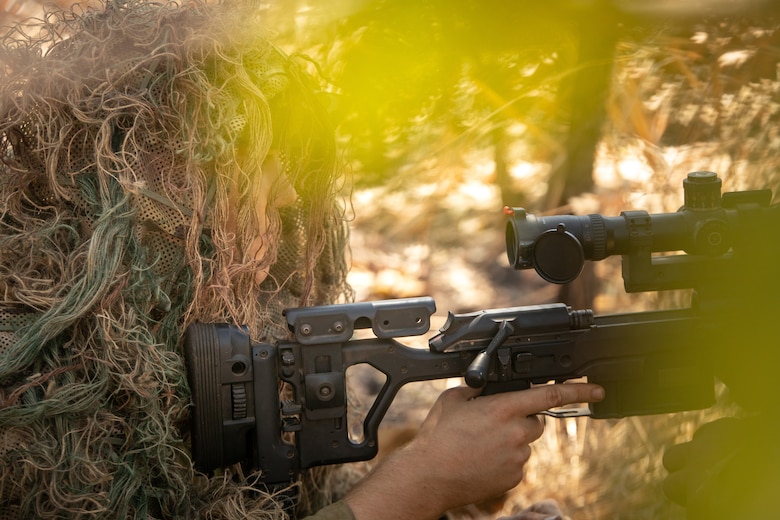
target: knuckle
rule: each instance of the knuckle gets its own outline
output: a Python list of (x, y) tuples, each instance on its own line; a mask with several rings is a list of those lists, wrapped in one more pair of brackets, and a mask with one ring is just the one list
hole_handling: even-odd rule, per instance
[(538, 416), (528, 416), (522, 426), (523, 429), (523, 433), (521, 441), (524, 443), (530, 443), (540, 438), (544, 430), (544, 425)]
[(563, 394), (561, 386), (556, 384), (546, 386), (546, 401), (548, 408), (553, 408), (561, 406), (565, 403)]
[(459, 389), (456, 387), (454, 388), (450, 388), (446, 389), (440, 394), (439, 399), (442, 401), (446, 401), (451, 400), (456, 398), (459, 393)]
[(445, 390), (440, 394), (439, 399), (442, 403), (449, 403), (464, 400), (466, 391), (460, 387), (453, 387)]
[(539, 439), (537, 438), (541, 437), (544, 432), (545, 427), (544, 422), (540, 417), (535, 417), (535, 428), (533, 434), (534, 432), (534, 439)]
[(522, 455), (525, 460), (529, 460), (532, 454), (532, 449), (530, 445), (525, 445), (522, 450)]
[(518, 462), (521, 464), (525, 464), (530, 458), (532, 454), (532, 449), (528, 444), (524, 444), (519, 448), (518, 453)]

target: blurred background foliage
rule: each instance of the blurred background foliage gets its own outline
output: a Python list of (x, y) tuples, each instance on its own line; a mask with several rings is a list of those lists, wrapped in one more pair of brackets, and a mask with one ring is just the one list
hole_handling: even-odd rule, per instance
[[(435, 296), (441, 313), (560, 301), (606, 313), (685, 305), (690, 293), (625, 294), (617, 259), (591, 264), (577, 281), (561, 288), (540, 282), (534, 273), (511, 271), (504, 257), (502, 204), (524, 206), (537, 213), (618, 214), (621, 210), (674, 211), (682, 204), (682, 180), (689, 171), (714, 170), (722, 177), (725, 191), (777, 187), (780, 138), (778, 134), (780, 34), (774, 2), (754, 1), (521, 1), (373, 0), (353, 1), (303, 0), (269, 7), (278, 35), (319, 62), (354, 181), (351, 279), (360, 300), (428, 294)], [(492, 518), (513, 513), (537, 499), (556, 498), (574, 519), (682, 519), (685, 511), (665, 499), (660, 486), (666, 473), (660, 463), (665, 447), (689, 439), (699, 425), (734, 411), (728, 392), (720, 387), (718, 405), (706, 411), (602, 421), (575, 419), (548, 422), (522, 484), (503, 500), (451, 513), (450, 518)], [(389, 439), (413, 430), (442, 386), (434, 384), (400, 394), (382, 428)]]
[[(742, 85), (776, 77), (777, 38), (770, 25), (753, 32), (753, 23), (767, 24), (775, 13), (771, 3), (759, 0), (729, 3), (712, 0), (685, 2), (687, 8), (668, 2), (652, 3), (598, 0), (556, 0), (545, 2), (478, 0), (301, 0), (274, 3), (268, 8), (279, 40), (314, 57), (330, 84), (330, 104), (348, 148), (356, 187), (402, 183), (408, 171), (414, 179), (431, 170), (430, 161), (440, 161), (443, 168), (463, 161), (473, 149), (491, 149), (495, 180), (506, 204), (538, 204), (546, 209), (568, 203), (568, 198), (594, 188), (591, 172), (595, 150), (608, 125), (654, 144), (675, 145), (724, 137), (725, 96), (737, 96)], [(512, 149), (522, 142), (525, 157), (548, 164), (546, 193), (543, 201), (535, 200), (511, 179)]]
[[(354, 160), (356, 185), (360, 186), (387, 182), (412, 163), (434, 156), (457, 160), (475, 147), (493, 146), (497, 163), (505, 163), (508, 126), (520, 125), (533, 148), (551, 148), (550, 137), (561, 135), (569, 117), (560, 100), (563, 80), (577, 73), (578, 27), (594, 23), (597, 17), (612, 17), (611, 8), (564, 11), (558, 3), (508, 2), (498, 0), (449, 2), (441, 0), (375, 0), (359, 2), (336, 2), (308, 3), (309, 12), (320, 10), (336, 16), (334, 25), (320, 25), (326, 16), (312, 14), (299, 30), (297, 41), (309, 41), (337, 92), (336, 111), (342, 133), (350, 137), (350, 158)], [(602, 63), (587, 67), (609, 66), (611, 58), (609, 50)]]
[[(359, 300), (428, 294), (437, 298), (440, 320), (444, 313), (559, 301), (604, 312), (622, 312), (682, 304), (686, 295), (624, 294), (618, 261), (592, 263), (580, 279), (562, 288), (543, 283), (534, 273), (511, 271), (504, 256), (502, 205), (524, 206), (537, 213), (594, 212), (615, 215), (622, 210), (675, 211), (682, 203), (682, 180), (689, 170), (714, 170), (722, 177), (725, 191), (777, 187), (780, 157), (779, 102), (780, 23), (773, 0), (687, 0), (546, 0), (265, 0), (257, 4), (266, 14), (268, 36), (290, 53), (300, 53), (323, 80), (322, 95), (334, 118), (351, 177), (352, 231), (352, 282)], [(719, 416), (731, 407), (726, 391), (719, 406), (709, 411), (608, 421), (573, 419), (550, 422), (528, 467), (525, 481), (503, 501), (452, 513), (451, 518), (489, 518), (509, 514), (535, 500), (552, 496), (576, 519), (683, 518), (683, 510), (665, 500), (660, 488), (664, 473), (660, 463), (665, 445), (689, 439), (697, 425)], [(389, 436), (414, 429), (442, 386), (431, 385), (399, 395), (383, 427)], [(42, 13), (43, 0), (0, 0), (0, 14), (5, 24)]]

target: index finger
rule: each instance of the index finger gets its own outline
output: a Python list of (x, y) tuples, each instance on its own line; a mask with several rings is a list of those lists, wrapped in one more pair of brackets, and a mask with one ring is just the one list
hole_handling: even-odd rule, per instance
[(529, 416), (554, 408), (569, 404), (598, 402), (604, 398), (604, 390), (600, 385), (584, 383), (574, 383), (572, 384), (552, 384), (539, 386), (520, 391), (522, 397), (517, 400), (518, 413)]

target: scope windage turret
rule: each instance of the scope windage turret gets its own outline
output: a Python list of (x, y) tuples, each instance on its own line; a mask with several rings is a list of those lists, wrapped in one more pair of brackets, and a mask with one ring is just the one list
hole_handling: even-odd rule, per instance
[(581, 216), (570, 215), (536, 216), (529, 214), (522, 208), (507, 208), (505, 212), (510, 216), (506, 229), (506, 244), (509, 263), (515, 269), (535, 269), (541, 277), (550, 282), (559, 284), (571, 282), (580, 274), (585, 260), (601, 260), (612, 255), (625, 255), (639, 252), (648, 253), (683, 251), (691, 255), (714, 257), (726, 254), (731, 248), (736, 215), (733, 208), (740, 204), (755, 204), (767, 208), (771, 200), (771, 192), (767, 190), (728, 193), (721, 195), (721, 181), (714, 172), (690, 172), (683, 183), (685, 204), (675, 213), (649, 214), (645, 211), (625, 211), (615, 218), (596, 214)]

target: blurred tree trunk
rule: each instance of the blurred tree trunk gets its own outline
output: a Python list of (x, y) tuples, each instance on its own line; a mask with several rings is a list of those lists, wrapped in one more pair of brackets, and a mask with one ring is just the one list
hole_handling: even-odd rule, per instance
[(620, 29), (618, 13), (609, 5), (601, 3), (601, 6), (579, 18), (578, 29), (579, 43), (576, 71), (566, 79), (561, 89), (562, 95), (561, 104), (569, 107), (569, 127), (566, 139), (566, 156), (561, 165), (550, 177), (547, 207), (552, 208), (564, 206), (571, 197), (593, 189), (593, 164), (605, 117), (605, 107), (610, 85), (615, 51)]
[[(562, 94), (568, 96), (569, 116), (569, 126), (565, 149), (567, 154), (560, 166), (550, 177), (548, 189), (548, 208), (557, 208), (566, 205), (571, 197), (594, 190), (593, 170), (597, 147), (600, 140), (606, 111), (605, 107), (611, 81), (615, 50), (619, 35), (619, 24), (618, 13), (609, 5), (603, 4), (588, 16), (579, 17), (578, 29), (579, 39), (577, 69), (563, 85)], [(583, 271), (577, 279), (570, 283), (562, 286), (559, 292), (559, 300), (575, 308), (591, 308), (599, 289), (599, 283), (592, 262), (586, 262)]]

